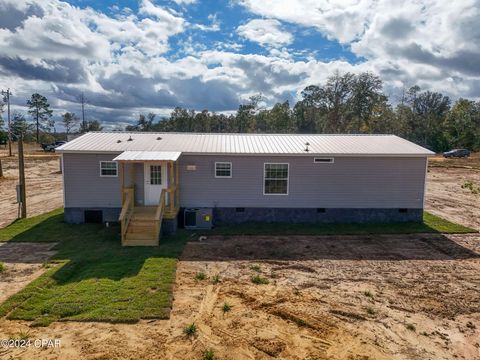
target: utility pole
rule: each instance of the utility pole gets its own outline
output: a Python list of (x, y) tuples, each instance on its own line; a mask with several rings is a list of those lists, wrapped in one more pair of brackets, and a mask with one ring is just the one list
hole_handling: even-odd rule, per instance
[(83, 91), (80, 96), (81, 105), (82, 109), (82, 127), (85, 131), (86, 128), (85, 117), (85, 99)]
[(26, 196), (26, 192), (25, 171), (24, 163), (23, 140), (23, 135), (21, 132), (18, 141), (18, 147), (19, 169), (19, 190), (20, 194), (19, 199), (21, 203), (21, 218), (27, 218)]
[(11, 137), (11, 127), (10, 108), (10, 97), (11, 93), (8, 87), (7, 91), (2, 90), (1, 92), (3, 96), (4, 96), (7, 102), (7, 106), (8, 126), (8, 140), (9, 154), (10, 158), (12, 156)]

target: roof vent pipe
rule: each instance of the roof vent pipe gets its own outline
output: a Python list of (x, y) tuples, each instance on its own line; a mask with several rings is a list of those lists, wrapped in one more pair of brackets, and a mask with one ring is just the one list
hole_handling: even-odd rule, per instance
[(311, 145), (307, 142), (306, 141), (305, 146), (306, 146), (304, 150), (305, 152), (309, 152), (310, 150), (309, 149), (309, 145)]
[(126, 141), (133, 141), (132, 137), (130, 136), (128, 140)]

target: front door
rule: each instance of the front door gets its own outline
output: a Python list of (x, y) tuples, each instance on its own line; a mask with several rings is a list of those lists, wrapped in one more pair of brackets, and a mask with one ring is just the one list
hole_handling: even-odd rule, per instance
[(167, 168), (166, 164), (154, 163), (144, 163), (144, 178), (145, 182), (144, 189), (144, 205), (158, 205), (162, 189), (167, 188)]

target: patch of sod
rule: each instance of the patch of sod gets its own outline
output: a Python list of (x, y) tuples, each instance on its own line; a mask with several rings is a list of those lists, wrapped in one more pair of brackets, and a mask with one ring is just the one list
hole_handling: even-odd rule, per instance
[(182, 232), (175, 236), (162, 237), (158, 247), (122, 247), (120, 243), (120, 226), (105, 227), (97, 224), (72, 225), (63, 223), (63, 211), (57, 210), (37, 217), (21, 220), (0, 231), (0, 238), (4, 241), (57, 241), (57, 253), (50, 260), (48, 270), (22, 290), (5, 301), (0, 307), (0, 315), (12, 319), (32, 321), (34, 325), (47, 325), (54, 321), (64, 320), (122, 322), (135, 322), (140, 319), (155, 318), (168, 318), (172, 300), (172, 285), (175, 278), (176, 262), (188, 238), (188, 233)]
[(408, 223), (375, 224), (300, 224), (278, 223), (247, 223), (222, 227), (218, 227), (204, 234), (231, 235), (349, 235), (372, 234), (399, 234), (422, 233), (444, 233), (448, 234), (459, 233), (473, 233), (478, 231), (459, 224), (454, 223), (432, 214), (424, 211), (423, 223), (407, 222)]
[(70, 225), (63, 222), (63, 209), (61, 208), (34, 217), (23, 219), (19, 219), (15, 221), (7, 227), (0, 230), (0, 241), (10, 241), (35, 242), (60, 242), (78, 236), (74, 231), (70, 232), (69, 229), (73, 230), (76, 229), (75, 225)]

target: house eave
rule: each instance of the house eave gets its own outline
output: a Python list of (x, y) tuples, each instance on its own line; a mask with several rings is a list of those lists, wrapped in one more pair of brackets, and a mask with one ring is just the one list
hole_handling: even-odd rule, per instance
[[(435, 153), (418, 153), (414, 154), (410, 153), (399, 153), (395, 154), (383, 153), (316, 153), (312, 152), (306, 153), (232, 153), (210, 152), (182, 152), (182, 155), (203, 156), (246, 156), (261, 157), (265, 156), (286, 157), (363, 157), (393, 157), (391, 158), (400, 157), (411, 157), (413, 158), (418, 157), (422, 158), (435, 156)], [(124, 151), (107, 151), (85, 150), (59, 150), (58, 153), (63, 154), (120, 154)]]

